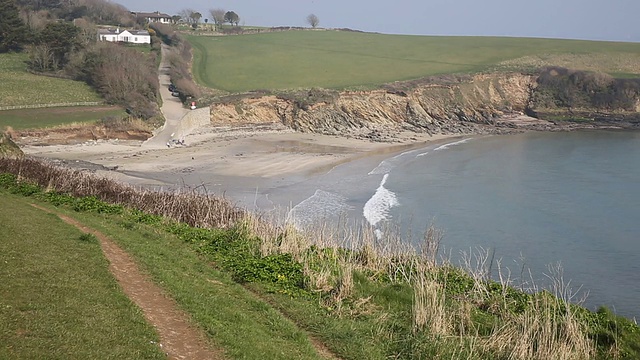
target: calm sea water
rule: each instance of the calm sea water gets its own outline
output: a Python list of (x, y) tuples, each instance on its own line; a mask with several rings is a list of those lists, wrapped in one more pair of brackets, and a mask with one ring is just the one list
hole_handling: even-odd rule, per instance
[(460, 261), (462, 252), (472, 252), (479, 248), (487, 249), (512, 272), (512, 278), (519, 278), (523, 264), (538, 284), (545, 284), (549, 265), (560, 264), (564, 270), (563, 279), (570, 282), (571, 289), (588, 295), (585, 305), (593, 310), (604, 304), (620, 315), (640, 319), (640, 132), (585, 131), (565, 133), (538, 133), (472, 138), (404, 153), (376, 164), (355, 164), (346, 169), (339, 168), (321, 178), (303, 185), (313, 194), (298, 204), (290, 213), (302, 223), (312, 217), (328, 216), (347, 211), (351, 217), (364, 217), (370, 224), (380, 227), (386, 222), (400, 223), (408, 234), (421, 234), (431, 221), (445, 232), (440, 248), (453, 263)]

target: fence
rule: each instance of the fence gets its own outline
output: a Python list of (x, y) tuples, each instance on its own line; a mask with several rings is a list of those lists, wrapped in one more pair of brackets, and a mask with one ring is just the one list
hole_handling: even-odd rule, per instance
[(0, 106), (0, 111), (6, 110), (27, 109), (47, 108), (54, 107), (62, 107), (85, 106), (92, 106), (103, 105), (103, 102), (71, 102), (67, 103), (63, 103), (43, 104), (18, 105), (10, 106)]

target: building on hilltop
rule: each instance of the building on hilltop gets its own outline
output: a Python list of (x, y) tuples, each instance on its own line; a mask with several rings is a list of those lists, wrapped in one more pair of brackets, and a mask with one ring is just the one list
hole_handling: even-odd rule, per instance
[(121, 42), (137, 44), (151, 44), (151, 38), (149, 32), (145, 30), (125, 30), (121, 31), (118, 27), (117, 29), (98, 29), (98, 40), (100, 41)]
[(143, 19), (146, 23), (150, 23), (157, 22), (165, 24), (170, 24), (172, 21), (172, 16), (167, 14), (157, 11), (152, 13), (140, 12), (131, 12), (135, 17), (139, 19)]

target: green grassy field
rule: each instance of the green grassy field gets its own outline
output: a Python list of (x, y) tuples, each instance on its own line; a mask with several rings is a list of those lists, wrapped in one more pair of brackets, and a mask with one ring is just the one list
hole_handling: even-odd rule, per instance
[(7, 106), (39, 104), (67, 103), (74, 102), (94, 102), (102, 100), (99, 95), (83, 82), (57, 78), (35, 75), (26, 71), (27, 67), (25, 62), (28, 58), (27, 53), (13, 53), (9, 54), (0, 54), (0, 107)]
[(394, 35), (333, 31), (287, 31), (252, 35), (219, 37), (187, 36), (195, 51), (193, 71), (198, 82), (206, 86), (231, 92), (240, 92), (259, 89), (282, 89), (318, 87), (335, 89), (354, 88), (367, 88), (393, 81), (413, 79), (431, 75), (454, 73), (466, 73), (497, 69), (528, 69), (542, 65), (557, 65), (625, 74), (640, 74), (640, 65), (637, 61), (640, 51), (640, 44), (607, 42), (523, 38), (473, 37), (445, 37)]
[(114, 116), (121, 117), (127, 115), (123, 108), (112, 106), (102, 106), (98, 107), (86, 106), (81, 106), (77, 107), (60, 107), (33, 109), (10, 110), (0, 111), (0, 131), (9, 126), (16, 130), (25, 129), (29, 129), (44, 128), (73, 123), (93, 122), (108, 116)]
[(0, 359), (161, 359), (166, 357), (157, 346), (158, 338), (152, 327), (146, 323), (141, 311), (124, 295), (108, 269), (108, 263), (103, 254), (96, 238), (81, 238), (82, 233), (73, 226), (65, 224), (58, 218), (33, 207), (23, 198), (8, 194), (0, 189), (0, 225), (0, 325)]

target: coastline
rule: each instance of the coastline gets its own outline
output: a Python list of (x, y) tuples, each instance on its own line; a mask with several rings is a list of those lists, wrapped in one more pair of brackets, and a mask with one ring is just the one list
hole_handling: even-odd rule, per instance
[[(376, 215), (383, 218), (389, 214), (393, 201), (388, 198), (384, 187), (389, 169), (383, 163), (402, 161), (406, 156), (419, 157), (438, 148), (442, 149), (484, 135), (447, 135), (431, 137), (425, 134), (408, 133), (393, 143), (384, 143), (334, 136), (294, 132), (276, 127), (268, 129), (251, 126), (246, 128), (230, 127), (207, 128), (187, 137), (187, 146), (182, 147), (151, 149), (141, 148), (139, 144), (113, 141), (94, 142), (70, 146), (24, 147), (25, 153), (57, 161), (64, 160), (66, 165), (91, 171), (98, 175), (128, 184), (161, 190), (197, 187), (232, 201), (238, 206), (277, 221), (293, 219), (297, 227), (315, 226), (318, 222), (335, 224), (339, 227), (352, 224), (360, 225), (367, 221), (375, 227)], [(297, 219), (312, 219), (305, 223), (298, 223)], [(598, 296), (597, 288), (590, 286), (594, 294)], [(606, 300), (595, 303), (613, 303)]]
[(384, 159), (406, 151), (462, 137), (459, 135), (432, 135), (410, 132), (397, 133), (393, 142), (376, 142), (359, 139), (311, 133), (299, 133), (278, 125), (251, 125), (239, 127), (201, 127), (185, 138), (186, 146), (155, 148), (141, 147), (141, 142), (112, 140), (100, 141), (91, 141), (75, 145), (21, 146), (25, 154), (46, 159), (62, 165), (93, 172), (97, 175), (132, 185), (161, 190), (172, 190), (187, 187), (202, 187), (210, 193), (230, 199), (245, 208), (267, 209), (274, 204), (257, 205), (259, 196), (268, 197), (274, 189), (281, 194), (275, 202), (273, 196), (269, 201), (283, 207), (295, 206), (306, 194), (296, 194), (292, 186), (317, 178), (344, 164), (350, 164), (356, 161), (368, 161), (375, 165)]

